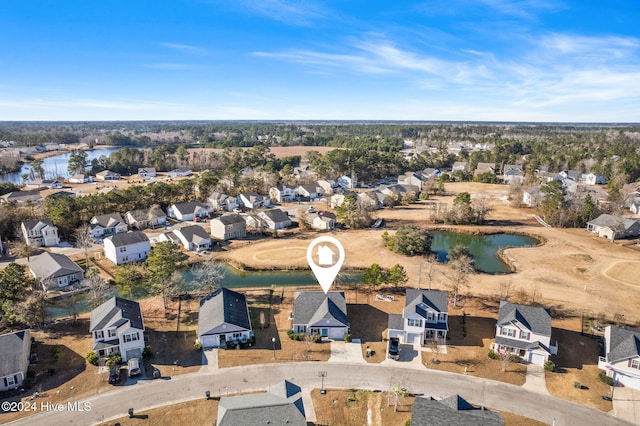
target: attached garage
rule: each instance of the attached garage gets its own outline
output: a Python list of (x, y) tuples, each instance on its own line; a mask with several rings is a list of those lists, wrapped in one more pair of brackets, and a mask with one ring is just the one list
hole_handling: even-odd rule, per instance
[(531, 351), (530, 356), (528, 361), (532, 364), (539, 365), (543, 365), (546, 361), (546, 357), (544, 354), (536, 352), (532, 352)]

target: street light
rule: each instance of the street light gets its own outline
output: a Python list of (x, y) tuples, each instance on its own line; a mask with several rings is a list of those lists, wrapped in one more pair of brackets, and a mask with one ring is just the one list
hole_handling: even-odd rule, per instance
[(272, 337), (271, 341), (272, 339), (273, 355), (274, 359), (276, 358), (275, 351), (275, 349), (276, 337)]

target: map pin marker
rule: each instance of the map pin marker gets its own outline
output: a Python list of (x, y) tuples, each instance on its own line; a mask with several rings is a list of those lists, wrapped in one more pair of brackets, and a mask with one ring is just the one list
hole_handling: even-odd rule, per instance
[[(328, 291), (341, 268), (345, 258), (344, 248), (338, 240), (333, 237), (327, 236), (322, 236), (313, 240), (308, 247), (307, 252), (307, 257), (308, 263), (326, 295)], [(336, 254), (338, 257), (337, 261), (334, 261)], [(339, 253), (334, 253), (336, 248)]]

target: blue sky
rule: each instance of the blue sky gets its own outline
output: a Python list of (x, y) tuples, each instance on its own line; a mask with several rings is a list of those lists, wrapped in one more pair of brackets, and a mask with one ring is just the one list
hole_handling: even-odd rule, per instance
[(0, 120), (165, 120), (169, 119), (328, 120), (439, 120), (593, 122), (640, 122), (640, 3), (636, 0), (440, 0), (436, 1), (318, 0), (110, 0), (105, 2), (61, 0), (1, 0), (0, 5)]

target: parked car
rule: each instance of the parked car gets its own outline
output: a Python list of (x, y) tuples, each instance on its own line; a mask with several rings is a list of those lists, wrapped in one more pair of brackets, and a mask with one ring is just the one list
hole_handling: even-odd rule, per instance
[(391, 337), (389, 340), (389, 345), (388, 354), (390, 359), (397, 360), (399, 359), (399, 339), (396, 337)]
[(113, 384), (117, 384), (120, 380), (120, 370), (119, 366), (114, 365), (110, 367), (110, 369), (108, 379), (108, 383)]
[(132, 358), (128, 360), (129, 377), (131, 377), (136, 376), (141, 374), (141, 370), (139, 364), (139, 359), (137, 358)]

